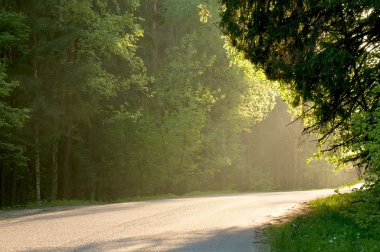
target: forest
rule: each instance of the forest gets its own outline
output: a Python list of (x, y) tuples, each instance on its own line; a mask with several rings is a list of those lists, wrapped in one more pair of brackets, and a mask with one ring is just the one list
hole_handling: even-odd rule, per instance
[[(305, 161), (317, 151), (317, 143), (326, 146), (314, 129), (325, 129), (325, 133), (330, 133), (331, 127), (316, 127), (309, 114), (303, 119), (296, 120), (299, 110), (291, 112), (284, 100), (295, 107), (303, 103), (300, 95), (289, 93), (283, 86), (284, 80), (298, 85), (280, 73), (288, 73), (287, 69), (275, 70), (272, 63), (270, 72), (262, 60), (258, 65), (243, 53), (248, 47), (228, 30), (227, 16), (232, 20), (233, 5), (219, 19), (220, 2), (216, 0), (202, 1), (168, 0), (40, 0), (0, 0), (0, 207), (18, 205), (35, 201), (63, 199), (79, 199), (109, 201), (125, 197), (171, 193), (180, 195), (192, 191), (230, 190), (245, 191), (263, 191), (333, 187), (356, 178), (356, 169), (351, 169), (335, 172), (332, 165), (323, 160)], [(321, 113), (332, 106), (324, 104), (316, 113), (326, 121), (332, 119)], [(295, 87), (305, 93), (305, 100), (314, 92), (301, 87)], [(308, 126), (310, 135), (303, 135), (303, 120)], [(367, 147), (370, 151), (378, 149), (377, 141)], [(378, 141), (378, 126), (373, 126), (372, 131)], [(346, 143), (353, 135), (340, 135)], [(313, 75), (309, 68), (300, 72)], [(336, 119), (345, 112), (338, 109)], [(378, 101), (378, 92), (372, 100)], [(296, 80), (304, 80), (303, 75)]]

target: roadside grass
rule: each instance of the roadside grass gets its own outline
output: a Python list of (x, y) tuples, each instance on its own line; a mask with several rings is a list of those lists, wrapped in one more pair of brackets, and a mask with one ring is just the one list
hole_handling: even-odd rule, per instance
[(186, 193), (180, 196), (183, 197), (194, 197), (209, 196), (213, 196), (226, 195), (230, 194), (245, 193), (240, 191), (234, 190), (222, 190), (220, 191), (194, 191)]
[(114, 203), (115, 202), (121, 203), (122, 202), (132, 202), (136, 201), (155, 200), (168, 199), (181, 198), (194, 197), (209, 196), (214, 196), (223, 195), (234, 194), (239, 193), (239, 191), (229, 190), (224, 190), (222, 191), (194, 191), (182, 194), (164, 194), (148, 196), (139, 196), (127, 197), (119, 199), (115, 201), (111, 201)]
[(338, 190), (349, 187), (354, 186), (359, 184), (363, 184), (365, 182), (361, 179), (358, 178), (350, 182), (344, 184), (336, 188), (338, 189)]
[(369, 192), (365, 191), (357, 191), (346, 194), (338, 194), (315, 200), (310, 203), (311, 213), (307, 215), (298, 217), (288, 223), (271, 226), (267, 231), (269, 238), (269, 244), (272, 251), (302, 251), (345, 252), (353, 251), (357, 252), (380, 251), (380, 199)]
[(140, 196), (126, 197), (114, 200), (109, 201), (71, 200), (56, 200), (52, 201), (44, 200), (39, 203), (37, 202), (31, 202), (24, 204), (17, 205), (10, 207), (1, 207), (0, 210), (4, 211), (11, 210), (31, 209), (44, 208), (64, 207), (77, 206), (93, 205), (108, 204), (116, 203), (133, 202), (153, 200), (171, 199), (178, 198), (196, 197), (207, 196), (213, 196), (229, 194), (234, 194), (239, 193), (238, 191), (228, 190), (223, 191), (194, 191), (186, 193), (181, 195), (171, 194), (165, 194), (146, 196)]
[(148, 195), (125, 197), (113, 201), (107, 202), (110, 203), (116, 203), (133, 202), (144, 201), (153, 200), (170, 199), (177, 198), (178, 196), (174, 194), (162, 194), (158, 195)]
[(98, 201), (78, 200), (56, 200), (52, 201), (44, 200), (40, 202), (29, 202), (25, 204), (16, 205), (11, 207), (4, 207), (0, 208), (0, 210), (10, 210), (29, 209), (41, 208), (62, 207), (77, 206), (86, 205), (99, 204), (103, 203)]

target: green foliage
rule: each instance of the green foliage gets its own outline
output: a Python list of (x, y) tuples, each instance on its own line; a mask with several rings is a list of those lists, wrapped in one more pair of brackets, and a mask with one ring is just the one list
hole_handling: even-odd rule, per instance
[(271, 251), (378, 251), (380, 247), (379, 237), (380, 217), (378, 210), (379, 202), (374, 200), (366, 191), (359, 191), (348, 194), (340, 194), (316, 200), (311, 202), (312, 214), (300, 217), (288, 223), (271, 227), (269, 231), (270, 239)]
[[(94, 198), (94, 193), (88, 191), (96, 185), (90, 179), (96, 180), (99, 164), (90, 168), (93, 162), (92, 155), (103, 159), (101, 148), (96, 148), (98, 136), (89, 134), (94, 131), (104, 136), (107, 129), (103, 125), (126, 113), (133, 115), (136, 111), (131, 93), (138, 93), (143, 97), (147, 80), (142, 60), (136, 56), (137, 42), (143, 33), (134, 14), (138, 5), (138, 1), (129, 1), (125, 3), (104, 0), (100, 1), (40, 1), (34, 3), (17, 3), (7, 6), (15, 12), (1, 12), (0, 19), (0, 49), (2, 59), (10, 63), (11, 79), (18, 79), (20, 84), (16, 93), (12, 98), (13, 103), (32, 109), (30, 124), (25, 124), (25, 130), (11, 137), (23, 139), (23, 148), (29, 157), (29, 166), (33, 169), (27, 177), (21, 170), (12, 169), (12, 173), (2, 173), (1, 178), (11, 176), (11, 183), (2, 184), (1, 205), (31, 200), (34, 196), (25, 198), (16, 195), (28, 195), (17, 192), (17, 185), (24, 184), (33, 186), (37, 184), (32, 178), (37, 178), (38, 169), (42, 173), (40, 189), (44, 198), (71, 198), (73, 194), (78, 194), (80, 199), (85, 194), (90, 198)], [(26, 57), (19, 57), (21, 49), (25, 50)], [(13, 123), (8, 117), (1, 122)], [(11, 201), (7, 200), (6, 194), (11, 195)], [(90, 130), (94, 125), (98, 125), (98, 129)], [(12, 48), (7, 46), (12, 38)], [(21, 10), (25, 14), (13, 14)], [(35, 191), (27, 186), (26, 190)], [(81, 179), (86, 182), (77, 183)]]
[[(320, 148), (325, 152), (329, 151), (337, 157), (339, 162), (354, 161), (359, 167), (367, 167), (369, 173), (380, 166), (372, 161), (378, 154), (371, 145), (378, 135), (375, 117), (379, 102), (379, 96), (377, 90), (379, 86), (379, 47), (380, 39), (378, 29), (380, 7), (376, 1), (284, 1), (278, 4), (271, 1), (248, 1), (223, 1), (221, 26), (233, 46), (244, 53), (245, 57), (259, 67), (263, 68), (269, 79), (279, 81), (282, 92), (287, 101), (298, 111), (298, 115), (304, 118), (307, 125), (305, 132), (318, 132)], [(368, 119), (361, 122), (362, 126), (357, 127), (358, 122), (364, 118)], [(367, 127), (372, 133), (362, 130)]]
[[(357, 114), (353, 119), (353, 123), (354, 125), (353, 130), (355, 134), (364, 134), (364, 140), (355, 144), (353, 150), (356, 152), (360, 152), (365, 153), (368, 159), (367, 170), (368, 171), (365, 175), (366, 180), (369, 182), (368, 187), (374, 190), (373, 194), (380, 195), (380, 140), (380, 108), (379, 103), (374, 111), (360, 114)], [(380, 93), (380, 85), (373, 91), (378, 97)], [(347, 157), (347, 159), (351, 159), (352, 155)]]
[(0, 154), (0, 162), (4, 165), (25, 165), (26, 159), (23, 151), (21, 146), (16, 143), (14, 137), (14, 130), (21, 128), (24, 124), (28, 117), (28, 111), (24, 109), (15, 108), (9, 105), (6, 100), (12, 93), (14, 89), (18, 86), (18, 82), (9, 82), (6, 80), (7, 76), (5, 72), (5, 68), (4, 64), (0, 62)]
[(208, 21), (209, 16), (210, 18), (210, 14), (206, 6), (207, 5), (201, 4), (197, 6), (199, 10), (200, 21), (204, 23), (207, 23)]
[(0, 98), (3, 100), (0, 104), (1, 108), (0, 121), (0, 127), (4, 129), (5, 128), (21, 128), (25, 120), (25, 111), (21, 110), (22, 109), (13, 108), (6, 104), (7, 103), (3, 101), (10, 96), (12, 92), (19, 84), (15, 81), (11, 82), (6, 81), (7, 76), (5, 72), (5, 67), (3, 63), (0, 64)]
[[(245, 147), (241, 140), (243, 131), (249, 130), (251, 125), (263, 119), (274, 104), (274, 92), (260, 80), (256, 78), (254, 73), (250, 76), (245, 72), (243, 67), (237, 63), (241, 60), (226, 53), (223, 40), (214, 26), (200, 23), (195, 2), (186, 2), (185, 6), (176, 1), (162, 1), (156, 6), (160, 12), (153, 15), (145, 11), (145, 32), (152, 40), (143, 39), (141, 43), (144, 49), (153, 44), (152, 53), (143, 59), (148, 67), (152, 61), (157, 63), (147, 68), (154, 76), (152, 88), (153, 102), (147, 102), (143, 109), (132, 134), (132, 142), (140, 143), (133, 146), (139, 149), (133, 156), (133, 166), (141, 167), (139, 172), (133, 171), (140, 186), (139, 191), (146, 194), (154, 192), (185, 192), (191, 190), (203, 190), (233, 188), (242, 188), (239, 174), (246, 166), (244, 151)], [(141, 5), (144, 10), (152, 10), (151, 1), (146, 1)], [(160, 33), (167, 33), (166, 37), (161, 37)], [(238, 87), (230, 86), (233, 81)], [(155, 179), (149, 174), (154, 171)], [(182, 24), (179, 28), (178, 23)]]
[(0, 57), (3, 59), (1, 60), (10, 62), (14, 61), (14, 58), (23, 54), (27, 48), (26, 44), (28, 40), (29, 36), (30, 28), (26, 25), (25, 20), (25, 16), (19, 13), (4, 10), (0, 9)]

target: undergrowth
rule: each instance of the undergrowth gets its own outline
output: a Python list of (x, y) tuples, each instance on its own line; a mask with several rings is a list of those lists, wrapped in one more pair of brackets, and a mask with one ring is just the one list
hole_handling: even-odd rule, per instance
[(379, 195), (370, 191), (356, 191), (348, 194), (338, 194), (328, 197), (315, 200), (310, 203), (311, 210), (311, 214), (299, 217), (288, 223), (273, 226), (268, 230), (269, 242), (272, 251), (329, 251), (333, 252), (342, 251), (356, 251), (360, 252), (373, 251), (380, 251), (380, 200)]
[(98, 201), (80, 200), (54, 200), (52, 201), (44, 200), (40, 202), (30, 202), (25, 204), (17, 205), (10, 207), (4, 207), (0, 208), (0, 210), (9, 210), (28, 209), (42, 208), (55, 207), (76, 206), (85, 205), (96, 204), (100, 204), (102, 203)]

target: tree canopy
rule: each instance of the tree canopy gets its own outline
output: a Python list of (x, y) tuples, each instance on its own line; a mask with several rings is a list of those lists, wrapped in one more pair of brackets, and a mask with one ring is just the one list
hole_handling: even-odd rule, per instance
[(342, 162), (352, 161), (372, 172), (379, 173), (378, 149), (379, 143), (379, 99), (380, 13), (380, 1), (363, 0), (358, 1), (333, 0), (303, 1), (288, 0), (284, 1), (247, 1), (236, 1), (222, 0), (220, 24), (224, 33), (228, 36), (231, 44), (244, 53), (245, 57), (264, 70), (269, 79), (279, 81), (284, 95), (290, 104), (297, 108), (299, 115), (307, 122), (306, 132), (318, 132), (320, 147), (325, 151), (330, 151)]

